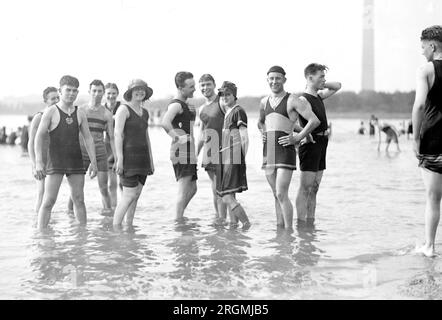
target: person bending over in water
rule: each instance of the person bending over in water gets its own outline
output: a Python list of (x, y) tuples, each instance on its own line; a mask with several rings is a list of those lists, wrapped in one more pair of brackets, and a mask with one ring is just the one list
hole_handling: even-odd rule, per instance
[(393, 141), (396, 143), (397, 147), (397, 151), (400, 152), (399, 143), (398, 141), (399, 133), (396, 128), (392, 125), (388, 123), (385, 122), (380, 124), (378, 120), (376, 120), (376, 123), (378, 127), (379, 136), (378, 147), (378, 151), (380, 151), (381, 139), (381, 132), (383, 132), (387, 135), (386, 142), (386, 152), (390, 151), (389, 150), (390, 143)]

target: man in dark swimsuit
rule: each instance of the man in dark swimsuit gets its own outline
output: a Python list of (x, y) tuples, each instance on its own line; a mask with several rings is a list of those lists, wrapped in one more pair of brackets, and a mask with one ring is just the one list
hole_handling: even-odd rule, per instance
[[(286, 81), (285, 70), (279, 66), (272, 66), (267, 73), (267, 81), (271, 90), (271, 95), (264, 97), (260, 103), (260, 114), (258, 123), (258, 127), (263, 135), (263, 167), (268, 182), (272, 190), (274, 197), (277, 226), (291, 231), (293, 227), (293, 207), (288, 194), (289, 188), (294, 170), (296, 170), (296, 154), (295, 145), (313, 131), (315, 125), (319, 125), (319, 121), (313, 113), (307, 101), (304, 108), (304, 103), (295, 96), (288, 93), (284, 90), (284, 85)], [(293, 135), (299, 113), (311, 122), (304, 128), (295, 128), (300, 134)]]
[[(337, 82), (326, 82), (325, 77), (325, 72), (329, 69), (323, 65), (312, 63), (305, 68), (304, 75), (307, 81), (306, 89), (300, 99), (309, 102), (314, 113), (320, 121), (320, 125), (313, 130), (312, 134), (314, 143), (311, 142), (300, 145), (299, 150), (300, 167), (301, 173), (300, 177), (301, 181), (296, 203), (298, 218), (299, 222), (304, 223), (313, 224), (315, 219), (316, 197), (323, 174), (326, 167), (326, 151), (328, 143), (328, 124), (325, 107), (323, 101), (336, 93), (341, 88), (341, 84)], [(301, 116), (300, 119), (301, 126), (305, 126), (308, 121)]]
[[(86, 224), (87, 218), (86, 209), (84, 201), (84, 168), (79, 139), (79, 132), (84, 140), (91, 164), (89, 168), (89, 172), (91, 179), (97, 175), (97, 166), (93, 139), (89, 130), (87, 118), (83, 111), (79, 110), (74, 104), (78, 94), (79, 80), (71, 76), (63, 76), (60, 81), (60, 103), (51, 106), (46, 109), (42, 117), (36, 136), (35, 146), (36, 154), (36, 179), (42, 179), (47, 175), (43, 202), (38, 213), (38, 229), (47, 228), (50, 218), (52, 209), (56, 201), (59, 189), (65, 174), (71, 189), (71, 198), (74, 204), (74, 212), (77, 219), (81, 224)], [(47, 167), (44, 167), (44, 150), (43, 146), (45, 136), (49, 131), (49, 155)]]
[(435, 256), (435, 241), (436, 233), (440, 217), (440, 206), (442, 195), (442, 83), (442, 25), (429, 27), (423, 31), (421, 36), (422, 52), (428, 62), (418, 71), (417, 80), (416, 95), (412, 113), (413, 131), (413, 149), (419, 161), (426, 191), (425, 228), (425, 244), (420, 247), (416, 248), (418, 252), (428, 256)]
[(214, 78), (209, 74), (203, 74), (198, 82), (202, 93), (206, 100), (200, 108), (200, 121), (201, 119), (200, 131), (197, 148), (197, 156), (203, 150), (202, 166), (207, 173), (211, 181), (214, 205), (216, 214), (215, 219), (215, 225), (224, 224), (227, 216), (227, 207), (223, 202), (221, 197), (217, 195), (216, 189), (217, 167), (219, 163), (219, 152), (222, 142), (222, 130), (224, 123), (225, 111), (219, 102), (219, 97), (215, 91), (216, 86)]
[(182, 222), (184, 218), (184, 211), (197, 190), (197, 157), (196, 159), (193, 131), (193, 127), (196, 113), (195, 109), (187, 104), (187, 99), (192, 98), (195, 91), (195, 83), (192, 73), (188, 72), (178, 72), (175, 77), (175, 82), (177, 89), (177, 93), (174, 99), (170, 103), (163, 117), (162, 126), (167, 133), (172, 139), (171, 152), (170, 157), (173, 164), (176, 179), (178, 183), (178, 195), (176, 207), (176, 220)]

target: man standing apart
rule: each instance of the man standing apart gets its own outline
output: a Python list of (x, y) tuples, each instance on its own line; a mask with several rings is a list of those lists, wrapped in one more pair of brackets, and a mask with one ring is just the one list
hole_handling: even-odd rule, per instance
[[(279, 66), (272, 66), (267, 73), (267, 81), (271, 90), (271, 95), (262, 99), (260, 105), (260, 115), (258, 123), (258, 127), (261, 131), (264, 143), (263, 154), (263, 164), (262, 168), (265, 170), (266, 178), (274, 194), (277, 226), (288, 229), (289, 230), (293, 228), (293, 207), (288, 195), (289, 188), (293, 172), (296, 168), (296, 153), (295, 146), (315, 128), (315, 126), (319, 125), (319, 121), (313, 113), (307, 101), (301, 101), (296, 95), (291, 95), (284, 90), (284, 85), (286, 81), (285, 72), (283, 68)], [(305, 128), (301, 128), (301, 132), (297, 134), (293, 134), (298, 114), (301, 114), (308, 122)]]
[[(36, 164), (35, 141), (36, 134), (43, 114), (44, 110), (43, 110), (36, 113), (33, 118), (30, 127), (30, 135), (28, 143), (28, 149), (30, 157), (32, 164), (32, 171), (35, 178), (36, 178), (36, 170), (35, 172)], [(59, 96), (58, 89), (54, 87), (47, 87), (43, 92), (43, 98), (46, 108), (54, 104), (59, 102)], [(43, 199), (45, 180), (44, 178), (40, 180), (37, 179), (37, 199), (35, 207), (36, 214), (39, 210)], [(49, 136), (46, 132), (43, 144), (43, 160), (44, 168), (46, 167), (47, 163), (49, 143)]]
[(425, 226), (425, 244), (417, 249), (418, 252), (430, 257), (435, 255), (435, 241), (436, 233), (440, 218), (440, 204), (442, 196), (442, 84), (442, 25), (430, 27), (424, 30), (421, 36), (422, 52), (428, 62), (418, 72), (417, 79), (416, 96), (413, 108), (412, 115), (413, 135), (414, 139), (413, 148), (415, 153), (419, 160), (419, 164), (424, 182), (426, 193)]
[[(333, 95), (341, 89), (341, 83), (337, 82), (326, 82), (325, 77), (325, 72), (329, 69), (324, 65), (313, 63), (307, 66), (304, 71), (304, 75), (307, 81), (306, 89), (300, 98), (310, 103), (313, 112), (320, 121), (320, 125), (313, 130), (312, 134), (314, 142), (308, 142), (300, 145), (299, 150), (300, 168), (301, 172), (300, 179), (300, 186), (296, 201), (298, 220), (300, 223), (307, 222), (308, 225), (313, 225), (315, 218), (316, 198), (324, 171), (326, 168), (326, 153), (328, 142), (328, 124), (325, 107), (323, 101)], [(301, 126), (305, 127), (308, 121), (301, 114), (300, 119)]]
[[(85, 173), (79, 139), (81, 134), (85, 141), (85, 145), (91, 162), (89, 172), (91, 179), (97, 175), (97, 166), (93, 139), (89, 130), (86, 116), (84, 112), (78, 109), (74, 104), (78, 94), (79, 81), (74, 77), (66, 75), (60, 79), (60, 103), (48, 107), (43, 114), (36, 136), (36, 179), (43, 179), (47, 173), (43, 202), (38, 213), (38, 229), (45, 229), (50, 221), (51, 211), (56, 201), (59, 189), (64, 175), (66, 175), (70, 187), (71, 195), (74, 205), (74, 212), (77, 219), (81, 224), (86, 224), (87, 218), (86, 209), (84, 201), (84, 177)], [(46, 173), (44, 165), (44, 144), (45, 136), (49, 131), (49, 155)]]
[(195, 88), (195, 82), (192, 73), (183, 71), (176, 74), (175, 78), (175, 82), (177, 89), (177, 93), (174, 99), (170, 103), (163, 117), (162, 126), (166, 132), (172, 139), (171, 152), (170, 157), (173, 164), (176, 179), (178, 183), (178, 195), (176, 207), (176, 220), (180, 222), (184, 221), (184, 211), (197, 190), (197, 160), (195, 150), (193, 132), (193, 126), (196, 114), (194, 108), (190, 108), (186, 101), (194, 96)]

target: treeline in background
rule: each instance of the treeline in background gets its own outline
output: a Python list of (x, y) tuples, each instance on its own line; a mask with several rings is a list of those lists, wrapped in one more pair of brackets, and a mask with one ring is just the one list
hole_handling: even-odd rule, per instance
[[(415, 92), (398, 92), (390, 93), (370, 91), (362, 91), (358, 93), (349, 91), (343, 91), (327, 99), (326, 106), (328, 113), (333, 114), (339, 114), (340, 116), (351, 115), (359, 116), (361, 114), (368, 114), (397, 115), (410, 116), (415, 96)], [(17, 98), (0, 101), (0, 114), (32, 115), (43, 108), (44, 104), (38, 96), (30, 96), (22, 99)], [(238, 102), (249, 114), (258, 113), (259, 109), (259, 103), (263, 96), (257, 97), (246, 96), (239, 98)], [(152, 100), (149, 109), (158, 114), (162, 114), (166, 109), (168, 104), (172, 97), (165, 99)], [(87, 103), (88, 96), (81, 96), (76, 100), (76, 105), (81, 105)], [(197, 107), (203, 103), (203, 98), (193, 99), (189, 102)]]

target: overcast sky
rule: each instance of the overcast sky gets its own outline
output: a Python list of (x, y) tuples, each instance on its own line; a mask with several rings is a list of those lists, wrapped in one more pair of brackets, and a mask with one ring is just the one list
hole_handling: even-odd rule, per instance
[[(237, 83), (240, 96), (267, 94), (268, 88), (265, 80), (267, 68), (277, 63), (286, 69), (288, 78), (287, 91), (301, 90), (304, 86), (303, 69), (310, 62), (324, 63), (330, 67), (328, 79), (342, 81), (344, 90), (360, 91), (361, 73), (363, 0), (221, 0), (166, 0), (156, 1), (134, 0), (16, 0), (0, 2), (0, 37), (2, 41), (0, 60), (0, 97), (39, 94), (46, 86), (57, 86), (59, 78), (66, 73), (80, 78), (80, 92), (85, 93), (89, 82), (96, 78), (108, 82), (117, 82), (122, 92), (131, 78), (143, 78), (154, 90), (153, 99), (167, 97), (175, 92), (173, 79), (176, 72), (183, 70), (191, 71), (197, 79), (202, 73), (212, 73), (219, 85), (224, 79)], [(420, 31), (429, 25), (442, 23), (442, 5), (440, 0), (375, 0), (375, 41), (376, 89), (384, 91), (414, 90), (416, 68), (425, 61), (420, 52)]]

